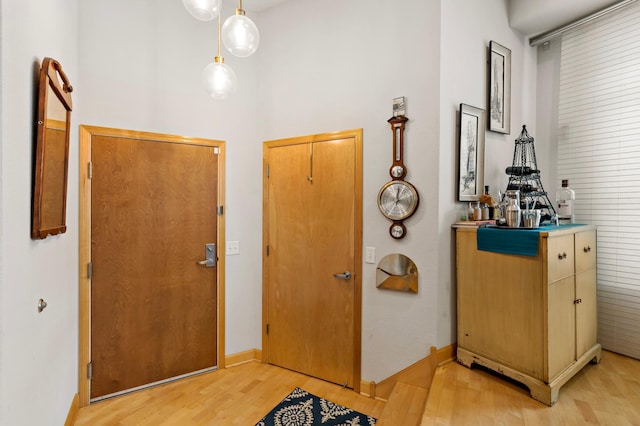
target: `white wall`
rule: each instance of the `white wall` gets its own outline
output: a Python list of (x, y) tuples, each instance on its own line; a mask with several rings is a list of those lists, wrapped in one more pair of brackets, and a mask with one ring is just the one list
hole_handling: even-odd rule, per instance
[[(3, 350), (4, 334), (3, 329), (4, 327), (2, 303), (4, 299), (4, 287), (1, 271), (0, 273), (0, 401), (3, 401), (4, 389), (5, 385), (1, 382), (1, 377), (3, 377)], [(1, 29), (5, 26), (0, 27), (0, 129), (4, 128), (3, 125), (4, 118), (3, 113), (4, 97), (3, 72), (2, 65), (4, 62), (3, 49), (4, 33)], [(2, 224), (4, 215), (3, 189), (2, 181), (5, 179), (0, 179), (0, 242), (3, 241), (3, 228)], [(0, 130), (0, 159), (4, 156), (3, 143), (4, 139), (2, 131)], [(0, 0), (0, 23), (2, 23), (4, 3)], [(0, 249), (0, 271), (3, 270), (3, 250)], [(3, 424), (3, 416), (4, 409), (0, 406), (0, 424)], [(0, 160), (0, 177), (2, 175), (2, 161)]]
[[(509, 135), (486, 131), (485, 180), (494, 194), (506, 188), (507, 180), (504, 170), (512, 162), (514, 142), (524, 123), (535, 138), (536, 118), (536, 51), (523, 36), (509, 27), (507, 0), (474, 1), (470, 0), (377, 2), (323, 2), (321, 7), (313, 0), (286, 3), (261, 15), (261, 28), (266, 36), (261, 48), (260, 79), (260, 136), (269, 139), (358, 127), (364, 128), (364, 246), (377, 247), (378, 260), (385, 254), (399, 252), (408, 255), (417, 263), (420, 274), (420, 293), (416, 296), (383, 291), (375, 288), (374, 265), (364, 264), (363, 289), (363, 380), (380, 381), (425, 356), (430, 345), (442, 347), (455, 342), (455, 310), (453, 234), (450, 227), (463, 205), (456, 202), (456, 181), (457, 113), (460, 102), (486, 109), (487, 89), (487, 51), (490, 40), (494, 40), (512, 50), (512, 129)], [(398, 243), (387, 235), (388, 224), (377, 210), (375, 200), (380, 186), (388, 180), (391, 135), (386, 120), (390, 114), (390, 99), (401, 94), (407, 97), (409, 121), (406, 134), (407, 177), (420, 191), (421, 204), (417, 214), (407, 222), (410, 235)], [(545, 173), (544, 160), (539, 163)]]
[[(364, 165), (363, 246), (375, 247), (378, 261), (389, 253), (407, 254), (416, 264), (419, 272), (419, 293), (415, 295), (376, 289), (375, 265), (363, 263), (362, 380), (379, 381), (428, 355), (430, 346), (436, 344), (437, 326), (437, 265), (438, 214), (439, 88), (440, 2), (435, 0), (407, 0), (392, 2), (360, 0), (344, 1), (295, 0), (261, 13), (260, 100), (260, 137), (266, 140), (363, 127)], [(388, 234), (389, 222), (379, 212), (376, 201), (379, 188), (390, 179), (388, 172), (392, 159), (392, 134), (387, 120), (392, 116), (392, 98), (406, 96), (408, 122), (405, 134), (405, 160), (408, 170), (407, 180), (415, 185), (421, 198), (417, 213), (406, 222), (408, 237), (396, 242)]]
[(557, 150), (558, 128), (558, 104), (560, 69), (561, 36), (545, 44), (537, 46), (537, 103), (536, 107), (538, 120), (537, 135), (540, 141), (545, 141), (544, 149), (538, 157), (548, 166), (544, 170), (550, 171), (542, 180), (552, 202), (555, 202), (555, 195), (560, 186), (560, 180), (557, 176)]
[[(415, 261), (421, 274), (419, 295), (411, 295), (375, 289), (375, 265), (364, 265), (363, 326), (363, 380), (381, 380), (427, 355), (431, 345), (436, 345), (437, 315), (436, 302), (437, 290), (437, 209), (439, 90), (439, 1), (408, 0), (391, 6), (381, 2), (374, 9), (368, 1), (339, 2), (297, 1), (287, 3), (254, 17), (261, 31), (261, 46), (255, 57), (240, 60), (223, 52), (226, 61), (238, 73), (239, 91), (235, 98), (220, 103), (207, 98), (199, 84), (199, 72), (215, 53), (215, 26), (194, 21), (176, 1), (132, 3), (124, 0), (104, 2), (93, 0), (80, 2), (80, 64), (83, 86), (78, 95), (84, 107), (80, 114), (81, 123), (227, 139), (227, 240), (241, 241), (241, 256), (227, 256), (227, 354), (261, 346), (261, 161), (263, 140), (364, 127), (364, 245), (376, 247), (378, 258), (393, 252), (405, 253)], [(409, 122), (406, 135), (406, 155), (410, 181), (416, 184), (423, 198), (416, 216), (407, 222), (410, 236), (397, 243), (388, 236), (388, 222), (379, 213), (375, 202), (378, 190), (387, 180), (391, 158), (391, 132), (387, 120), (391, 115), (391, 98), (407, 96)]]
[[(1, 193), (2, 213), (1, 232), (2, 238), (0, 292), (0, 425), (32, 424), (53, 425), (63, 424), (77, 388), (78, 319), (77, 254), (78, 231), (77, 138), (77, 112), (73, 111), (69, 173), (70, 177), (67, 201), (67, 233), (35, 242), (30, 239), (31, 221), (32, 166), (38, 71), (43, 57), (50, 56), (60, 61), (73, 86), (78, 82), (77, 34), (77, 0), (10, 0), (2, 2), (2, 68)], [(49, 305), (41, 314), (37, 312), (38, 298), (43, 298)], [(81, 110), (77, 95), (73, 93), (74, 110)]]
[[(3, 376), (3, 357), (4, 327), (2, 303), (4, 299), (4, 288), (2, 276), (4, 274), (0, 273), (0, 401), (3, 401), (4, 389), (5, 386), (1, 380)], [(2, 65), (4, 62), (3, 49), (4, 33), (1, 29), (4, 25), (0, 26), (0, 129), (4, 128), (3, 125), (4, 118), (3, 114), (4, 96), (3, 72)], [(5, 179), (0, 179), (0, 242), (4, 240), (3, 235), (3, 228), (2, 224), (4, 215), (3, 187), (2, 182)], [(4, 139), (2, 131), (0, 130), (0, 159), (4, 157), (3, 143)], [(0, 0), (0, 22), (2, 24), (4, 3)], [(3, 270), (3, 250), (0, 248), (0, 271)], [(4, 409), (0, 406), (0, 424), (3, 424)], [(2, 175), (2, 161), (0, 160), (0, 177)]]
[[(200, 22), (190, 16), (179, 1), (83, 0), (79, 2), (80, 20), (80, 69), (82, 84), (77, 93), (83, 105), (78, 118), (81, 124), (129, 129), (222, 140), (226, 141), (227, 164), (226, 173), (226, 239), (240, 241), (241, 255), (226, 257), (226, 352), (230, 354), (261, 346), (261, 191), (262, 147), (256, 132), (257, 57), (235, 58), (223, 50), (224, 61), (233, 68), (238, 78), (238, 91), (234, 97), (225, 101), (217, 101), (208, 97), (201, 85), (200, 77), (203, 67), (212, 62), (217, 52), (217, 22)], [(235, 10), (227, 6), (223, 11), (223, 20)]]
[[(513, 142), (523, 123), (535, 129), (535, 50), (508, 27), (505, 0), (404, 0), (390, 3), (379, 0), (295, 0), (252, 17), (261, 29), (262, 43), (255, 57), (240, 59), (223, 52), (226, 61), (238, 74), (239, 88), (235, 98), (222, 102), (209, 99), (200, 86), (200, 71), (217, 53), (215, 24), (194, 21), (177, 1), (14, 0), (2, 1), (2, 188), (2, 225), (0, 330), (1, 424), (61, 424), (77, 387), (77, 309), (78, 123), (227, 140), (226, 239), (241, 241), (241, 255), (227, 257), (227, 354), (261, 347), (261, 260), (262, 140), (357, 128), (364, 128), (364, 246), (376, 247), (378, 260), (388, 253), (403, 253), (415, 260), (420, 272), (419, 294), (413, 295), (375, 289), (375, 265), (363, 265), (363, 380), (379, 381), (427, 355), (431, 345), (441, 347), (455, 342), (455, 308), (451, 225), (461, 204), (455, 202), (456, 110), (461, 102), (484, 108), (486, 103), (486, 48), (492, 39), (512, 49), (512, 135), (487, 132), (485, 176), (493, 191), (506, 186), (505, 168), (512, 160)], [(29, 238), (35, 63), (48, 55), (60, 60), (75, 87), (68, 206), (68, 233), (33, 243)], [(391, 132), (387, 120), (391, 115), (391, 99), (406, 96), (409, 121), (405, 135), (407, 178), (420, 191), (421, 203), (416, 215), (407, 221), (408, 237), (396, 242), (388, 236), (388, 224), (376, 207), (377, 191), (387, 180), (391, 158)], [(41, 296), (50, 304), (43, 314), (37, 314), (36, 303)]]
[[(463, 103), (487, 110), (488, 48), (490, 41), (495, 41), (511, 50), (512, 58), (511, 105), (511, 133), (506, 135), (486, 130), (485, 136), (485, 155), (484, 178), (492, 194), (497, 195), (497, 191), (506, 189), (508, 179), (503, 170), (513, 162), (514, 142), (525, 123), (531, 136), (536, 136), (535, 93), (536, 51), (523, 36), (510, 28), (508, 23), (506, 0), (487, 0), (480, 2), (473, 0), (442, 0), (442, 43), (440, 61), (441, 72), (440, 133), (439, 201), (439, 254), (438, 337), (437, 342), (439, 348), (456, 341), (455, 316), (455, 291), (451, 289), (455, 278), (455, 257), (452, 232), (450, 226), (467, 204), (456, 202), (456, 178), (458, 133), (457, 124), (459, 105)], [(536, 151), (540, 144), (536, 138)], [(543, 178), (546, 170), (542, 168)]]

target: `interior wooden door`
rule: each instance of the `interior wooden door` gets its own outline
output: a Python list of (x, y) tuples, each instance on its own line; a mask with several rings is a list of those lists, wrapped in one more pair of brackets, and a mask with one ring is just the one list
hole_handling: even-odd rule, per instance
[(91, 140), (91, 260), (92, 268), (91, 291), (91, 352), (92, 374), (90, 395), (93, 399), (217, 366), (217, 270), (197, 263), (205, 258), (205, 245), (217, 242), (218, 169), (217, 148), (190, 143), (177, 143), (139, 138), (94, 135)]
[(265, 340), (267, 362), (350, 387), (359, 387), (360, 348), (361, 195), (361, 147), (359, 138), (336, 135), (329, 137), (320, 135), (310, 139), (303, 138), (266, 143), (265, 160), (268, 165), (268, 176), (265, 182), (265, 239), (269, 250), (265, 260), (265, 320), (268, 330)]

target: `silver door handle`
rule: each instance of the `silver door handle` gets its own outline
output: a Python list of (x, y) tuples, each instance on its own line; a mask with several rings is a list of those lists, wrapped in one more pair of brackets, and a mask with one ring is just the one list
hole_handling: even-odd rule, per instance
[(337, 273), (333, 274), (334, 277), (340, 279), (347, 281), (351, 279), (352, 275), (349, 271), (347, 271), (343, 273)]
[(216, 267), (216, 245), (212, 243), (213, 244), (205, 244), (205, 260), (197, 261), (197, 265), (202, 265), (208, 268)]

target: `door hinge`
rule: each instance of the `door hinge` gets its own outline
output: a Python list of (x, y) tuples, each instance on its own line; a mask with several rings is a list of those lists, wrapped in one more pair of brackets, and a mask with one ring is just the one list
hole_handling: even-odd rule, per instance
[(266, 256), (269, 256), (269, 251), (270, 253), (269, 246), (270, 245), (267, 245), (266, 248)]
[(266, 177), (269, 178), (270, 176), (270, 171), (269, 164), (267, 164), (266, 167)]
[(89, 162), (88, 165), (88, 179), (92, 179), (93, 170), (92, 163), (93, 162)]
[(87, 276), (90, 281), (92, 278), (92, 262), (89, 262), (87, 265)]
[(87, 376), (90, 381), (92, 378), (92, 362), (89, 362), (87, 365)]
[(218, 205), (220, 206), (217, 206), (217, 214), (220, 216), (222, 216), (224, 212), (224, 209), (222, 205)]
[(219, 154), (219, 147), (215, 147), (213, 148), (214, 150), (214, 154), (217, 155)]
[(266, 327), (266, 333), (268, 336), (269, 332), (270, 328), (269, 329), (269, 324), (267, 324)]

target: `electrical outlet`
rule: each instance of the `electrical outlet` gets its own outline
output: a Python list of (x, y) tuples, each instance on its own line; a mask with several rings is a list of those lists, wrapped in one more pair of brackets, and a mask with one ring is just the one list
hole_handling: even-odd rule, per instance
[(236, 255), (240, 254), (240, 245), (239, 241), (227, 241), (226, 250), (226, 255)]
[(375, 247), (366, 247), (365, 254), (365, 263), (370, 263), (374, 264), (376, 262), (376, 258)]

